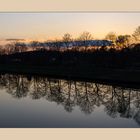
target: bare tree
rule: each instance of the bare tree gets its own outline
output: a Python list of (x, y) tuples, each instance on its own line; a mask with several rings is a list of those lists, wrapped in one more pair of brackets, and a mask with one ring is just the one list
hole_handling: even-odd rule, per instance
[(106, 35), (105, 39), (112, 41), (114, 44), (116, 42), (117, 36), (115, 32), (110, 32)]
[(80, 41), (83, 41), (85, 49), (86, 52), (88, 46), (87, 42), (88, 40), (92, 40), (93, 38), (91, 34), (92, 33), (90, 33), (86, 31), (82, 33), (79, 38)]
[(69, 33), (65, 33), (62, 39), (65, 44), (65, 45), (67, 48), (68, 50), (69, 44), (68, 44), (71, 40), (72, 42), (72, 37)]
[(72, 36), (68, 33), (65, 33), (63, 37), (63, 41), (66, 41), (67, 42), (72, 40)]
[(92, 35), (90, 35), (92, 34), (86, 31), (84, 32), (80, 35), (79, 39), (85, 41), (93, 39)]
[(132, 36), (136, 39), (134, 40), (140, 42), (140, 26), (138, 26), (134, 32)]

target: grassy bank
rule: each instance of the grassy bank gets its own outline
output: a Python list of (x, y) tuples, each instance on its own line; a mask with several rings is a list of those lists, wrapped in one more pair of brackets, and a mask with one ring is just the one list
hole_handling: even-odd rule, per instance
[(53, 78), (59, 78), (71, 80), (77, 80), (90, 81), (107, 84), (122, 86), (129, 87), (133, 87), (140, 88), (140, 70), (121, 69), (116, 69), (100, 68), (96, 68), (84, 67), (83, 69), (76, 67), (70, 67), (56, 66), (58, 67), (52, 66), (34, 66), (16, 65), (12, 65), (0, 64), (0, 72), (3, 73), (11, 73), (22, 74), (46, 76)]
[(43, 75), (53, 78), (59, 78), (64, 79), (90, 81), (114, 85), (118, 85), (128, 87), (135, 87), (140, 88), (140, 48), (139, 50), (133, 49), (126, 49), (119, 51), (111, 50), (109, 51), (105, 50), (101, 50), (93, 52), (88, 52), (68, 51), (64, 52), (54, 51), (39, 50), (39, 51), (24, 52), (6, 55), (0, 55), (0, 72), (3, 73), (10, 73), (36, 75)]

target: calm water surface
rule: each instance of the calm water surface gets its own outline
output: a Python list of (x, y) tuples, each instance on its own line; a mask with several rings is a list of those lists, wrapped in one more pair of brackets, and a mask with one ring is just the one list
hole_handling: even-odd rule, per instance
[(108, 128), (106, 127), (114, 128), (118, 127), (129, 128), (135, 128), (140, 127), (140, 90), (132, 89), (126, 89), (124, 88), (105, 85), (98, 84), (96, 83), (69, 81), (58, 79), (53, 79), (45, 77), (33, 76), (13, 75), (9, 74), (5, 74), (0, 76), (0, 128), (11, 127), (28, 127), (32, 128), (36, 127), (55, 128), (91, 128)]

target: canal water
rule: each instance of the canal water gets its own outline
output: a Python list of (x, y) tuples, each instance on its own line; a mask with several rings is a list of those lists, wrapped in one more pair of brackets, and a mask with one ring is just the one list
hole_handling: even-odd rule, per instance
[(18, 75), (4, 74), (0, 76), (0, 127), (3, 128), (140, 128), (140, 90), (136, 89), (124, 88), (120, 87), (89, 82), (67, 80), (36, 76)]

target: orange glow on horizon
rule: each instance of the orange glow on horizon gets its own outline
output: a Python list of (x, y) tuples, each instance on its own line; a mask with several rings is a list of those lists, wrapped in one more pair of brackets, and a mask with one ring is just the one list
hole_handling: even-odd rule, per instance
[(90, 32), (93, 36), (94, 39), (102, 39), (110, 32), (114, 32), (118, 35), (123, 34), (129, 34), (131, 35), (134, 31), (140, 24), (140, 13), (0, 13), (0, 20), (1, 18), (0, 27), (0, 39), (15, 38), (19, 39), (32, 40), (44, 41), (49, 40), (61, 40), (63, 35), (66, 33), (70, 33), (74, 39), (78, 37), (81, 33), (85, 31)]

